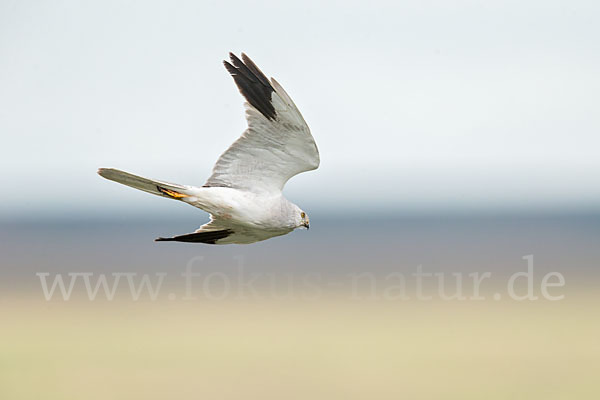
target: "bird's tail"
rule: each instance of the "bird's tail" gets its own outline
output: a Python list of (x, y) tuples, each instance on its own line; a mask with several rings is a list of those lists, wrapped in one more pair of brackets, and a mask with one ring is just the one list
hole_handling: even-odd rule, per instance
[(181, 200), (194, 196), (193, 187), (182, 185), (159, 181), (149, 179), (137, 176), (120, 170), (107, 168), (101, 168), (97, 171), (99, 175), (105, 178), (134, 188), (153, 194), (169, 198)]

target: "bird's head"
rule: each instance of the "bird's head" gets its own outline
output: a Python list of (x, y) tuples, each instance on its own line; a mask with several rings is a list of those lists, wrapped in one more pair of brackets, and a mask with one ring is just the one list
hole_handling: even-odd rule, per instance
[(296, 218), (295, 216), (296, 227), (303, 227), (307, 229), (309, 229), (309, 218), (307, 214), (299, 208), (296, 207)]

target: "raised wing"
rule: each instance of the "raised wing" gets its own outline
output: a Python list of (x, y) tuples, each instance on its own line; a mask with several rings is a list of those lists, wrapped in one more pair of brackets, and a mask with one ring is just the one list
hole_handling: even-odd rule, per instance
[(194, 243), (217, 244), (248, 244), (253, 243), (289, 233), (291, 230), (275, 230), (253, 229), (247, 226), (232, 224), (230, 220), (216, 218), (211, 215), (211, 220), (192, 233), (167, 238), (159, 237), (154, 241), (172, 241)]
[(224, 65), (232, 76), (241, 93), (247, 101), (245, 105), (248, 128), (220, 157), (214, 166), (212, 174), (204, 186), (209, 187), (228, 187), (257, 192), (272, 192), (281, 191), (286, 182), (292, 177), (302, 172), (317, 169), (320, 161), (316, 144), (304, 119), (291, 99), (283, 89), (272, 77), (270, 82), (249, 57), (242, 53), (242, 60), (230, 53), (231, 63), (224, 61)]

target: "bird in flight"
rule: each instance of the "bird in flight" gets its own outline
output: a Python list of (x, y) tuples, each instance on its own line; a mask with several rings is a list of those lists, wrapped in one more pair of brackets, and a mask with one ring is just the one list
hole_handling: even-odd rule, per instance
[(289, 96), (275, 79), (268, 79), (248, 56), (242, 53), (241, 59), (230, 52), (230, 62), (224, 60), (224, 66), (231, 75), (244, 98), (248, 128), (219, 158), (213, 168), (212, 174), (201, 188), (148, 179), (115, 169), (100, 168), (97, 173), (107, 179), (156, 195), (184, 202), (210, 213), (210, 221), (192, 233), (166, 238), (160, 237), (155, 241), (171, 241), (216, 244), (249, 244), (286, 234), (300, 227), (309, 228), (309, 217), (304, 211), (283, 196), (282, 189), (290, 178), (302, 172), (318, 169), (320, 161), (317, 146), (303, 117)]

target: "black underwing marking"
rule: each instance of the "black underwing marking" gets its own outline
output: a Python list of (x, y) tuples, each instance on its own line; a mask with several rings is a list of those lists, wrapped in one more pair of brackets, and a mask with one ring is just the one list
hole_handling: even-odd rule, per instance
[(160, 237), (154, 240), (157, 241), (174, 241), (181, 242), (198, 243), (215, 244), (217, 240), (225, 238), (234, 233), (233, 230), (226, 229), (224, 230), (199, 232), (181, 235), (173, 237), (167, 238)]
[(182, 198), (191, 197), (187, 195), (173, 190), (163, 188), (159, 186), (156, 186), (156, 189), (161, 193), (171, 198), (181, 200)]
[(242, 53), (242, 61), (232, 53), (229, 53), (231, 62), (223, 61), (224, 65), (233, 78), (237, 86), (241, 93), (248, 102), (269, 120), (275, 120), (276, 116), (276, 112), (271, 101), (272, 94), (274, 89), (267, 78), (254, 63), (249, 57)]

